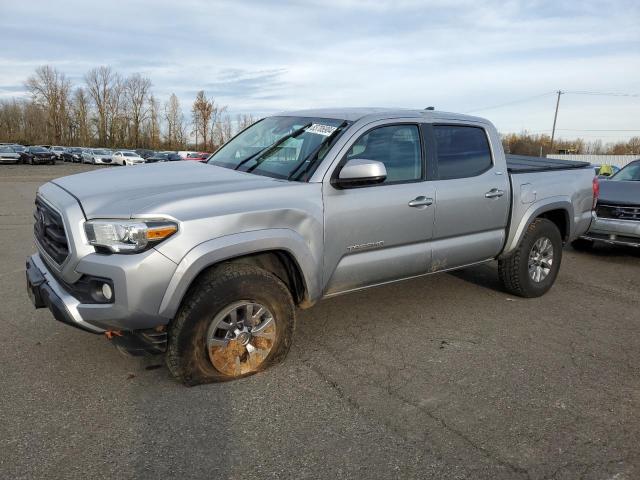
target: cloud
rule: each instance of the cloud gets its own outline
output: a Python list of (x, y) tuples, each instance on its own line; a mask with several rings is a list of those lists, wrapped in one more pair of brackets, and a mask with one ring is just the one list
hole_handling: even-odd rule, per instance
[[(21, 85), (37, 65), (50, 64), (64, 71), (73, 82), (79, 85), (86, 70), (107, 63), (125, 75), (138, 71), (152, 79), (155, 93), (163, 100), (174, 91), (187, 109), (197, 91), (203, 89), (234, 112), (268, 113), (279, 110), (328, 106), (377, 106), (422, 107), (429, 105), (448, 110), (464, 112), (556, 90), (592, 90), (640, 93), (640, 2), (628, 0), (611, 0), (604, 9), (600, 1), (532, 0), (490, 1), (454, 0), (314, 0), (262, 1), (149, 0), (104, 2), (81, 0), (32, 0), (3, 4), (0, 26), (3, 32), (0, 85)], [(580, 129), (640, 127), (638, 98), (590, 98), (566, 95), (561, 102), (559, 127)], [(539, 130), (551, 128), (554, 98), (542, 97), (522, 104), (476, 112), (487, 115), (502, 131)], [(46, 27), (46, 35), (24, 36), (24, 19)], [(12, 92), (0, 89), (3, 99)]]

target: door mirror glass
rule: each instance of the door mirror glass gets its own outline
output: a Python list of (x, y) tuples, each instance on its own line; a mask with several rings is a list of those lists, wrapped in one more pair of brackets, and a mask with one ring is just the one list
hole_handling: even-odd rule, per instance
[(334, 186), (341, 188), (355, 187), (383, 183), (387, 176), (386, 166), (381, 162), (373, 160), (363, 159), (354, 159), (346, 162), (340, 171), (338, 177), (333, 182)]

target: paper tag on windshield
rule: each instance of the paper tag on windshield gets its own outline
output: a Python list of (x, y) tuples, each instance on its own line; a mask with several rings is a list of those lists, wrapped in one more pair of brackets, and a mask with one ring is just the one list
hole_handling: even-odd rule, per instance
[(337, 128), (332, 126), (320, 124), (313, 124), (305, 130), (308, 132), (318, 134), (324, 136), (328, 136), (332, 134)]

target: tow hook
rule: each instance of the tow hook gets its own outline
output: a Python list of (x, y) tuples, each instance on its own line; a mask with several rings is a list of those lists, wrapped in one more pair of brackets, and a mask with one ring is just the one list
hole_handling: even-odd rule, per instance
[(167, 344), (167, 335), (165, 327), (152, 329), (131, 331), (109, 330), (105, 332), (106, 339), (107, 337), (119, 351), (130, 356), (141, 356), (162, 354), (166, 352)]

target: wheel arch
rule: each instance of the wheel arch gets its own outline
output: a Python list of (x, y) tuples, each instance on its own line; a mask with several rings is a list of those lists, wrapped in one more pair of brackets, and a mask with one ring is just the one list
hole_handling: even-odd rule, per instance
[(295, 304), (302, 308), (310, 307), (320, 296), (320, 287), (319, 276), (321, 272), (320, 265), (302, 238), (297, 233), (287, 229), (276, 229), (230, 235), (205, 242), (195, 247), (182, 259), (173, 275), (161, 303), (159, 314), (166, 318), (173, 318), (189, 289), (203, 273), (223, 263), (238, 263), (254, 265), (269, 271), (285, 283), (292, 294)]
[(541, 204), (534, 204), (525, 212), (520, 221), (516, 225), (512, 225), (512, 229), (509, 233), (505, 247), (501, 255), (503, 257), (508, 255), (518, 248), (528, 227), (538, 218), (545, 218), (551, 221), (557, 226), (560, 231), (563, 242), (567, 242), (572, 236), (572, 227), (571, 220), (573, 217), (573, 206), (570, 200), (563, 198)]

